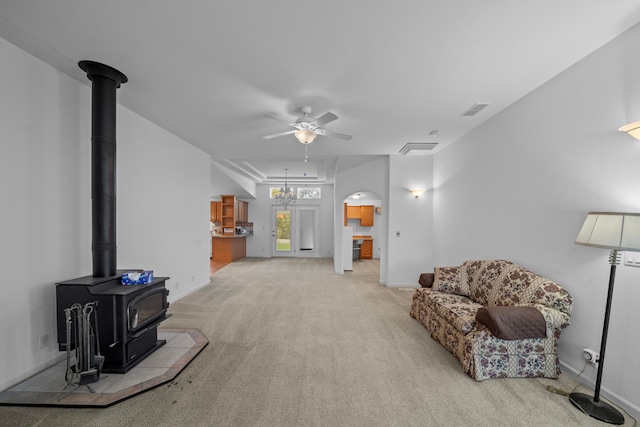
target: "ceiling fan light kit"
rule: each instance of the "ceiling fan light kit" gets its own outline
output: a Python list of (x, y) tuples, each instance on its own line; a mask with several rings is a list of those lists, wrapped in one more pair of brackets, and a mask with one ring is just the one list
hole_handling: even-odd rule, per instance
[(304, 144), (309, 144), (313, 142), (317, 135), (317, 133), (312, 130), (308, 129), (302, 129), (295, 132), (295, 136), (298, 140), (300, 142)]
[[(294, 134), (298, 141), (304, 144), (310, 144), (318, 135), (325, 136), (329, 136), (345, 140), (352, 140), (352, 135), (333, 132), (320, 127), (339, 118), (334, 113), (328, 112), (319, 117), (315, 118), (310, 116), (311, 111), (311, 107), (307, 106), (303, 106), (300, 110), (302, 114), (294, 123), (286, 123), (295, 129), (275, 134), (263, 136), (263, 139), (270, 139), (290, 134)], [(277, 118), (274, 115), (269, 117)]]

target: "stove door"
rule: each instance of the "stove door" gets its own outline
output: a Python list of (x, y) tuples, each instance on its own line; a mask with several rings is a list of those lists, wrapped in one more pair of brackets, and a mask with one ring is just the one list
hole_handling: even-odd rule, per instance
[(128, 303), (127, 311), (128, 321), (128, 329), (129, 333), (133, 333), (144, 328), (149, 325), (160, 320), (164, 320), (168, 307), (167, 298), (168, 290), (164, 286), (146, 291), (135, 297)]

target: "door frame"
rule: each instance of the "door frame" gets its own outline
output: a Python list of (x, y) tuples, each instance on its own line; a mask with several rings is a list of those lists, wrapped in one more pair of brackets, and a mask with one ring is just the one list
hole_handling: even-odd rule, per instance
[[(270, 246), (271, 257), (298, 257), (302, 258), (313, 257), (320, 257), (321, 252), (320, 241), (320, 206), (316, 205), (305, 205), (289, 206), (285, 209), (279, 205), (271, 205), (270, 224), (272, 228)], [(283, 210), (291, 210), (291, 251), (276, 251), (276, 216), (277, 212)], [(302, 212), (310, 210), (314, 212), (314, 249), (310, 251), (300, 251), (301, 244), (300, 240), (301, 236), (300, 223), (301, 225), (300, 217)]]
[[(273, 205), (271, 208), (271, 219), (270, 224), (272, 229), (270, 247), (271, 253), (271, 257), (295, 257), (296, 250), (295, 227), (296, 220), (295, 211), (295, 207), (292, 206), (284, 207), (280, 205)], [(276, 250), (277, 240), (276, 224), (277, 212), (283, 211), (283, 210), (291, 212), (290, 219), (291, 219), (290, 230), (290, 251), (280, 251)]]

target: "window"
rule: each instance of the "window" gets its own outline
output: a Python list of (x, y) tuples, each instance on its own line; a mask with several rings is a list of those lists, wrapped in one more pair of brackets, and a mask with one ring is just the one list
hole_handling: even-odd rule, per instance
[(302, 188), (298, 188), (297, 191), (297, 199), (321, 199), (321, 188), (319, 187), (304, 187)]
[[(272, 199), (276, 198), (279, 194), (283, 193), (283, 188), (281, 187), (270, 187), (269, 193), (269, 197)], [(292, 192), (293, 192), (293, 189), (290, 187), (287, 188)]]
[(279, 194), (280, 194), (282, 189), (279, 187), (270, 187), (270, 196), (268, 196), (272, 199), (274, 198)]
[[(296, 194), (296, 198), (299, 200), (317, 200), (321, 199), (321, 187), (302, 187), (297, 189)], [(270, 199), (274, 199), (278, 195), (282, 193), (282, 187), (269, 187), (269, 195)]]

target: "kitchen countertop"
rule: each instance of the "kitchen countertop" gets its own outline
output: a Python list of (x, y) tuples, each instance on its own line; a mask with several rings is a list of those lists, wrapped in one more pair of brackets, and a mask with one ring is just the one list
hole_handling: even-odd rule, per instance
[(354, 235), (353, 238), (355, 240), (373, 240), (372, 236), (364, 236)]
[(214, 238), (220, 238), (224, 239), (233, 238), (246, 238), (247, 236), (248, 235), (238, 234), (229, 235), (217, 234), (212, 234), (211, 237)]

